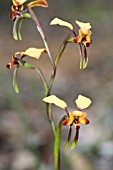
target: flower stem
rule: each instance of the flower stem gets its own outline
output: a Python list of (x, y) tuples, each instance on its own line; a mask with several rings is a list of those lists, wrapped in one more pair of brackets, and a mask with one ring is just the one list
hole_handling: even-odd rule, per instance
[(28, 5), (27, 8), (31, 16), (34, 21), (41, 36), (46, 49), (49, 57), (54, 68), (54, 63), (50, 52), (46, 38), (42, 28), (39, 21), (34, 12)]
[(52, 72), (49, 84), (49, 89), (48, 94), (49, 96), (53, 85), (56, 74), (58, 64), (63, 53), (68, 43), (68, 39), (70, 38), (70, 35), (71, 34), (67, 35), (60, 47), (57, 54), (54, 64), (53, 72)]
[[(49, 83), (48, 92), (47, 96), (49, 96), (51, 93), (52, 88), (55, 78), (58, 64), (61, 57), (67, 45), (68, 41), (69, 37), (70, 39), (70, 34), (67, 36), (66, 37), (61, 46), (57, 54), (54, 64), (53, 73), (52, 71), (51, 77)], [(52, 113), (51, 108), (51, 104), (47, 103), (49, 104), (46, 104), (47, 116), (48, 114), (49, 119), (52, 129), (52, 130), (55, 136), (56, 132), (55, 127), (54, 125)]]
[(48, 86), (43, 74), (39, 68), (35, 68), (35, 70), (40, 76), (40, 78), (42, 82), (44, 90), (45, 96), (47, 95), (48, 91)]

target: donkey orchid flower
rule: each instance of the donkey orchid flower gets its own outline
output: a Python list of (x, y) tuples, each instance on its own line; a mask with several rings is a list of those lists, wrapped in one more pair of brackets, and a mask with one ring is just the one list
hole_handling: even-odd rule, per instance
[(59, 107), (65, 110), (65, 111), (67, 115), (66, 119), (64, 121), (63, 119), (62, 125), (65, 126), (70, 126), (68, 137), (65, 147), (66, 149), (70, 140), (71, 134), (71, 129), (74, 124), (75, 129), (76, 127), (76, 132), (75, 137), (72, 143), (71, 148), (73, 149), (75, 147), (78, 140), (80, 125), (81, 124), (85, 124), (83, 125), (89, 124), (90, 121), (88, 120), (86, 116), (88, 115), (82, 110), (89, 107), (91, 103), (91, 100), (88, 98), (84, 96), (80, 95), (78, 97), (75, 101), (75, 102), (77, 106), (77, 110), (73, 111), (74, 112), (69, 112), (67, 106), (67, 105), (64, 101), (53, 95), (46, 97), (43, 99), (44, 102), (54, 104)]
[(76, 20), (77, 25), (80, 27), (79, 31), (79, 35), (73, 39), (73, 42), (76, 43), (82, 43), (87, 47), (89, 47), (92, 42), (92, 40), (90, 36), (91, 36), (92, 32), (90, 30), (91, 27), (90, 23), (86, 23), (80, 22)]

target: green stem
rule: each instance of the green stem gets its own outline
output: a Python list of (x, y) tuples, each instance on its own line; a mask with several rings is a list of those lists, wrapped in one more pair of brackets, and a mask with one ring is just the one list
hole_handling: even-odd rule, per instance
[(54, 64), (54, 68), (52, 73), (51, 76), (49, 84), (49, 89), (48, 94), (49, 96), (53, 85), (56, 74), (58, 64), (63, 53), (68, 43), (68, 39), (70, 38), (70, 33), (69, 36), (68, 34), (61, 45), (56, 57)]
[[(49, 96), (51, 93), (52, 88), (55, 78), (58, 64), (61, 57), (68, 43), (68, 39), (70, 38), (70, 33), (65, 39), (62, 44), (59, 50), (55, 60), (54, 65), (53, 72), (52, 72), (49, 84), (48, 92), (47, 96)], [(51, 108), (51, 104), (46, 104), (47, 116), (48, 114), (49, 119), (52, 129), (52, 130), (55, 136), (55, 128), (53, 120)]]
[(64, 116), (59, 123), (59, 124), (57, 128), (54, 142), (54, 170), (60, 170), (60, 141), (61, 133), (62, 125), (62, 121), (65, 120), (65, 116)]
[(40, 76), (40, 78), (42, 82), (44, 90), (45, 96), (48, 94), (48, 86), (43, 74), (39, 68), (35, 68), (35, 70)]
[(51, 104), (47, 103), (46, 104), (46, 110), (48, 119), (50, 123), (53, 134), (55, 137), (56, 131), (56, 129), (54, 124), (52, 112), (51, 108)]
[(49, 57), (54, 68), (54, 63), (50, 52), (46, 38), (42, 28), (39, 21), (34, 12), (28, 5), (27, 7), (29, 12), (36, 25), (39, 32), (41, 36), (46, 49)]

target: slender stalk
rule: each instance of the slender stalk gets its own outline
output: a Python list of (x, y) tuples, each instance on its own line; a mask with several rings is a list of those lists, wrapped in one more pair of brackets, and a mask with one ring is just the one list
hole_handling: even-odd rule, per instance
[(68, 39), (70, 38), (70, 34), (68, 35), (67, 35), (60, 47), (57, 54), (54, 64), (55, 67), (54, 67), (50, 80), (49, 84), (49, 88), (48, 95), (50, 94), (54, 81), (56, 74), (58, 64), (63, 53), (68, 43)]
[(50, 52), (46, 38), (42, 28), (39, 21), (34, 12), (28, 5), (27, 7), (29, 12), (32, 18), (37, 26), (37, 28), (41, 36), (46, 49), (48, 53), (48, 55), (50, 59), (53, 66), (54, 68), (54, 63)]
[(46, 110), (48, 119), (50, 123), (51, 127), (54, 137), (55, 137), (56, 133), (56, 129), (54, 124), (52, 112), (51, 105), (52, 104), (46, 103)]
[(42, 82), (44, 90), (45, 96), (48, 94), (48, 86), (43, 74), (39, 68), (35, 68), (35, 70), (40, 76), (40, 78)]
[[(54, 136), (55, 136), (55, 129), (54, 122), (52, 116), (51, 105), (47, 103), (46, 106), (47, 116), (50, 123), (51, 128)], [(48, 86), (43, 74), (39, 68), (35, 68), (35, 70), (40, 76), (40, 78), (42, 82), (44, 90), (45, 96), (47, 96), (49, 87)], [(50, 117), (50, 115), (51, 115), (51, 116)]]
[[(59, 147), (60, 143), (61, 126), (61, 121), (60, 124), (60, 129), (58, 128), (57, 127), (57, 132), (54, 127), (54, 124), (51, 124), (52, 125), (53, 125), (53, 128), (55, 131), (54, 132), (55, 139), (54, 144), (54, 170), (60, 170), (60, 151)], [(58, 52), (55, 60), (54, 65), (55, 66), (51, 75), (50, 82), (49, 81), (49, 86), (48, 95), (46, 96), (49, 96), (51, 92), (52, 88), (55, 78), (58, 64), (61, 57), (68, 43), (68, 39), (70, 38), (70, 35), (68, 35), (63, 42)], [(47, 109), (48, 115), (51, 120), (51, 123), (52, 123), (53, 117), (52, 119), (51, 104), (46, 104), (47, 108), (48, 107)]]
[[(48, 92), (47, 96), (49, 96), (51, 93), (52, 88), (55, 78), (58, 64), (61, 57), (67, 45), (69, 37), (70, 37), (70, 33), (65, 39), (62, 44), (57, 54), (54, 64), (53, 72), (52, 72), (49, 84)], [(46, 108), (50, 123), (51, 123), (52, 129), (54, 133), (55, 136), (55, 127), (53, 122), (53, 118), (51, 108), (51, 104), (46, 104)]]

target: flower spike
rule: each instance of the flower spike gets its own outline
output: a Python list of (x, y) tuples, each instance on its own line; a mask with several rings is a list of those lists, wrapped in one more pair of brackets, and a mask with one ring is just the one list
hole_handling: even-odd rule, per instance
[(79, 31), (79, 35), (73, 39), (73, 42), (76, 43), (82, 43), (87, 47), (89, 47), (92, 42), (92, 39), (90, 37), (92, 33), (90, 30), (91, 26), (90, 23), (86, 23), (80, 22), (76, 20), (77, 25), (80, 27)]

